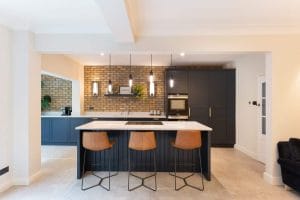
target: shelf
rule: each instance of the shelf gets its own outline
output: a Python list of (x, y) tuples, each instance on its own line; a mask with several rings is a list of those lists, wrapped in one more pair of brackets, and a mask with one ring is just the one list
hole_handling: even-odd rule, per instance
[(104, 96), (108, 96), (117, 97), (134, 97), (137, 95), (131, 94), (104, 94)]

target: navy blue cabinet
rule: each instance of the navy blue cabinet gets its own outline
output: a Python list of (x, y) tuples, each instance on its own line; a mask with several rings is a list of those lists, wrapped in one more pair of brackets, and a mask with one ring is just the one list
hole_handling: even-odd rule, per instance
[(51, 121), (47, 118), (43, 118), (42, 117), (41, 122), (42, 131), (41, 129), (42, 136), (41, 134), (42, 144), (46, 144), (51, 141)]
[(41, 140), (42, 145), (76, 145), (77, 141), (77, 134), (79, 134), (79, 131), (75, 130), (76, 127), (88, 122), (92, 120), (88, 118), (73, 118), (65, 117), (67, 118), (61, 117), (45, 117), (41, 119)]

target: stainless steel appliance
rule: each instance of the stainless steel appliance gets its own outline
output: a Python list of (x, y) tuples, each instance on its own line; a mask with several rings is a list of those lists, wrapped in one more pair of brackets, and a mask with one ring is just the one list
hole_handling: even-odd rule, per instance
[(168, 97), (168, 106), (167, 115), (168, 119), (181, 120), (188, 120), (189, 118), (189, 112), (188, 99), (188, 95), (186, 94), (169, 94)]

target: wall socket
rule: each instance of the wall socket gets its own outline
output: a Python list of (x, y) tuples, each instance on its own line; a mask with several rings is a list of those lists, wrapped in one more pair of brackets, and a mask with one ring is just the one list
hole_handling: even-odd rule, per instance
[(4, 175), (5, 173), (9, 172), (9, 167), (8, 166), (0, 170), (0, 176)]

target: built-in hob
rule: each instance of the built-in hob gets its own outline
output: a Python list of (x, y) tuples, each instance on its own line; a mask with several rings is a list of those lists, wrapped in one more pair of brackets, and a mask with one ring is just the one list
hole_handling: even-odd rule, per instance
[(129, 121), (124, 125), (162, 125), (164, 124), (160, 121)]

